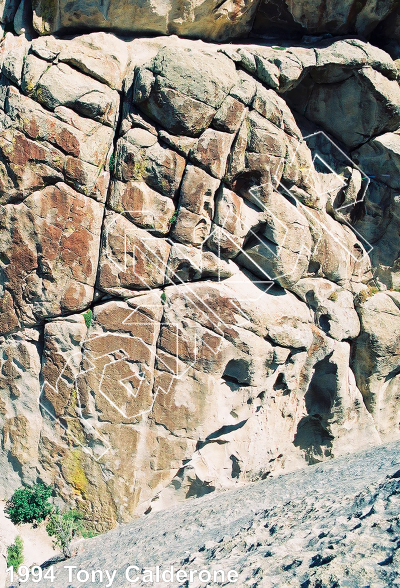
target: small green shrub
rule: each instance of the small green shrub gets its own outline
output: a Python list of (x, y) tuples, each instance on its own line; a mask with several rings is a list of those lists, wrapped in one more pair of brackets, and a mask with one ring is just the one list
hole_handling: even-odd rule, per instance
[(17, 536), (14, 543), (7, 547), (7, 568), (12, 566), (16, 572), (22, 564), (24, 559), (23, 556), (23, 541), (21, 537)]
[(179, 211), (177, 208), (169, 220), (169, 225), (171, 228), (173, 224), (174, 225), (178, 217)]
[(83, 528), (81, 532), (82, 537), (86, 539), (87, 538), (91, 538), (95, 537), (99, 535), (99, 533), (95, 531), (89, 529)]
[(94, 536), (95, 534), (85, 528), (83, 521), (83, 515), (78, 511), (73, 509), (63, 512), (62, 513), (57, 509), (52, 513), (46, 526), (46, 529), (49, 536), (53, 538), (53, 546), (61, 549), (65, 557), (71, 557), (71, 544), (73, 539), (78, 536), (83, 536), (85, 537)]
[(49, 503), (49, 499), (53, 491), (53, 487), (41, 483), (31, 486), (22, 487), (16, 490), (10, 500), (6, 503), (6, 507), (5, 511), (9, 516), (12, 522), (16, 525), (24, 523), (31, 523), (36, 526), (51, 514), (53, 506)]
[(87, 329), (89, 329), (90, 328), (93, 316), (93, 313), (91, 309), (90, 309), (85, 313), (83, 315)]
[(335, 291), (331, 293), (328, 298), (331, 302), (332, 301), (336, 302), (338, 299), (338, 293), (339, 292)]
[(272, 48), (276, 50), (285, 50), (288, 48), (281, 46), (273, 46)]
[(162, 292), (161, 297), (162, 304), (165, 304), (166, 300), (166, 296), (165, 292)]
[(115, 164), (115, 157), (112, 153), (109, 162), (109, 169), (110, 173), (112, 173), (114, 172)]
[(376, 287), (368, 285), (367, 289), (363, 290), (358, 294), (356, 298), (356, 303), (361, 304), (365, 302), (379, 292), (379, 289)]

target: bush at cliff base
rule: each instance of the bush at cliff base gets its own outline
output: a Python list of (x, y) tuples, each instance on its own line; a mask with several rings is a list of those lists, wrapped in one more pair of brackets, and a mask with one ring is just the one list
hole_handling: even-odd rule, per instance
[(32, 486), (21, 487), (15, 491), (11, 499), (7, 502), (5, 511), (9, 516), (12, 522), (16, 525), (24, 523), (32, 523), (35, 527), (51, 514), (53, 507), (48, 501), (53, 491), (52, 486), (48, 486), (40, 483)]

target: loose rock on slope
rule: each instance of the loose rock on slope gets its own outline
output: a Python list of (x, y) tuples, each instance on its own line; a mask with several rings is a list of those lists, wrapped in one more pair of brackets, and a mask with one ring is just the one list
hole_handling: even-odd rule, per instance
[[(367, 586), (394, 588), (399, 586), (398, 570), (400, 565), (399, 476), (399, 443), (392, 444), (250, 485), (244, 488), (216, 494), (186, 503), (160, 513), (155, 513), (84, 543), (79, 555), (54, 567), (57, 588), (78, 588), (84, 585), (74, 577), (70, 583), (64, 565), (76, 566), (76, 570), (115, 570), (114, 587), (119, 588), (130, 586), (124, 573), (131, 566), (137, 566), (139, 571), (131, 569), (131, 578), (138, 576), (137, 586), (146, 586), (143, 570), (150, 569), (155, 577), (156, 565), (163, 571), (169, 569), (197, 572), (189, 584), (197, 588), (209, 583), (198, 580), (199, 570), (225, 571), (225, 580), (214, 585), (232, 586), (226, 579), (230, 569), (238, 573), (237, 585), (259, 587), (357, 588)], [(159, 586), (179, 586), (182, 582), (167, 583), (160, 580)], [(50, 582), (43, 581), (43, 586), (50, 586)]]

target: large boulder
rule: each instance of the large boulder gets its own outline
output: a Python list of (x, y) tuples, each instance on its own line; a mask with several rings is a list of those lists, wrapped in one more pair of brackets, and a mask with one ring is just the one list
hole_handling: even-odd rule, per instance
[[(201, 495), (215, 488), (225, 488), (244, 481), (266, 476), (272, 471), (315, 462), (377, 440), (373, 420), (364, 407), (349, 366), (350, 344), (334, 342), (313, 325), (312, 315), (306, 304), (290, 293), (260, 291), (247, 277), (235, 275), (222, 284), (207, 282), (166, 287), (164, 298), (159, 290), (136, 296), (126, 302), (112, 300), (95, 306), (90, 325), (82, 315), (51, 321), (45, 328), (40, 406), (43, 422), (38, 448), (47, 456), (42, 463), (46, 470), (60, 467), (61, 475), (56, 478), (58, 492), (66, 500), (74, 499), (87, 516), (95, 519), (98, 530), (165, 503), (164, 489), (169, 485), (168, 500)], [(171, 496), (170, 488), (176, 488), (175, 496)], [(249, 444), (255, 448), (249, 456)]]
[(343, 34), (356, 33), (365, 37), (369, 35), (377, 25), (389, 15), (395, 7), (396, 3), (392, 0), (364, 2), (353, 2), (349, 0), (342, 0), (338, 2), (317, 0), (301, 0), (294, 3), (287, 0), (262, 0), (259, 8), (254, 26), (255, 33), (263, 33), (269, 30), (274, 30), (316, 34), (321, 33)]
[[(295, 48), (288, 46), (269, 46), (250, 44), (245, 47), (224, 46), (221, 50), (234, 61), (269, 87), (284, 95), (293, 110), (300, 113), (336, 138), (350, 149), (357, 147), (373, 136), (397, 129), (400, 121), (400, 92), (397, 80), (397, 70), (396, 65), (385, 51), (357, 39), (333, 39), (319, 39), (312, 48), (305, 42)], [(257, 99), (253, 105), (257, 109)]]
[(389, 440), (400, 437), (399, 386), (400, 325), (400, 294), (396, 292), (378, 293), (372, 296), (368, 291), (361, 294), (359, 310), (361, 322), (361, 335), (356, 341), (353, 359), (353, 368), (360, 389), (364, 397), (367, 408), (374, 418), (381, 438)]
[(133, 96), (134, 103), (153, 119), (161, 124), (167, 131), (176, 135), (185, 135), (197, 137), (208, 127), (230, 90), (235, 85), (236, 75), (234, 64), (222, 54), (214, 53), (207, 54), (191, 48), (185, 48), (165, 47), (159, 51), (156, 57), (144, 67), (140, 67), (136, 74), (134, 83)]
[(183, 4), (174, 0), (146, 0), (142, 2), (135, 0), (128, 0), (123, 3), (89, 1), (61, 2), (42, 0), (33, 0), (33, 21), (35, 29), (39, 34), (44, 34), (78, 28), (115, 30), (128, 33), (173, 34), (216, 41), (242, 36), (249, 32), (258, 1), (231, 0), (221, 3), (216, 0), (202, 0), (198, 3), (191, 0)]
[(384, 75), (370, 67), (365, 67), (340, 83), (333, 86), (329, 83), (315, 83), (311, 80), (306, 81), (290, 94), (289, 100), (297, 110), (342, 142), (350, 150), (359, 146), (371, 137), (389, 131), (393, 131), (397, 129), (400, 122), (400, 91), (397, 81), (388, 79)]

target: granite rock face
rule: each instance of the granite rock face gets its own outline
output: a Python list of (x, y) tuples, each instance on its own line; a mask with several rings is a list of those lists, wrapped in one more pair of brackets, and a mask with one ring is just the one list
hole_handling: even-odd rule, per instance
[(380, 36), (392, 44), (399, 41), (398, 8), (395, 0), (376, 0), (364, 1), (342, 0), (338, 2), (317, 0), (300, 0), (293, 2), (286, 0), (225, 0), (221, 2), (214, 0), (147, 0), (143, 1), (131, 0), (116, 3), (109, 0), (102, 2), (98, 0), (75, 0), (71, 3), (64, 0), (32, 0), (32, 8), (26, 0), (2, 0), (0, 7), (0, 21), (6, 24), (12, 22), (19, 35), (21, 28), (44, 35), (79, 30), (108, 30), (131, 34), (143, 34), (176, 35), (218, 42), (247, 36), (252, 33), (258, 36), (278, 35), (282, 37), (326, 34), (339, 35), (354, 34), (368, 39), (378, 29)]
[(225, 0), (221, 2), (214, 0), (186, 1), (182, 3), (175, 0), (147, 0), (140, 2), (133, 0), (116, 3), (111, 1), (101, 2), (87, 0), (71, 2), (48, 0), (33, 0), (33, 24), (36, 31), (41, 34), (51, 33), (57, 31), (77, 28), (94, 29), (107, 29), (146, 34), (175, 34), (181, 36), (204, 38), (215, 41), (242, 36), (249, 32), (259, 0)]
[(317, 0), (301, 0), (293, 3), (286, 0), (261, 0), (255, 26), (255, 30), (260, 33), (268, 29), (296, 32), (302, 32), (306, 34), (318, 34), (322, 33), (341, 34), (353, 33), (366, 37), (384, 20), (396, 9), (396, 2), (392, 0), (376, 0), (355, 2), (351, 0), (339, 0), (338, 2)]
[[(179, 500), (238, 485), (352, 452), (400, 436), (398, 405), (399, 233), (397, 170), (400, 97), (396, 65), (387, 53), (361, 40), (326, 39), (284, 47), (262, 44), (207, 44), (172, 36), (123, 40), (103, 31), (69, 38), (47, 36), (29, 39), (8, 32), (0, 45), (0, 354), (1, 492), (6, 497), (21, 484), (41, 480), (54, 484), (61, 499), (80, 508), (99, 531)], [(215, 13), (203, 6), (212, 29), (211, 14), (223, 28), (224, 11), (235, 10), (244, 23), (251, 17), (250, 4), (224, 2)], [(51, 30), (67, 27), (68, 12), (60, 4)], [(97, 8), (86, 4), (89, 22)]]

